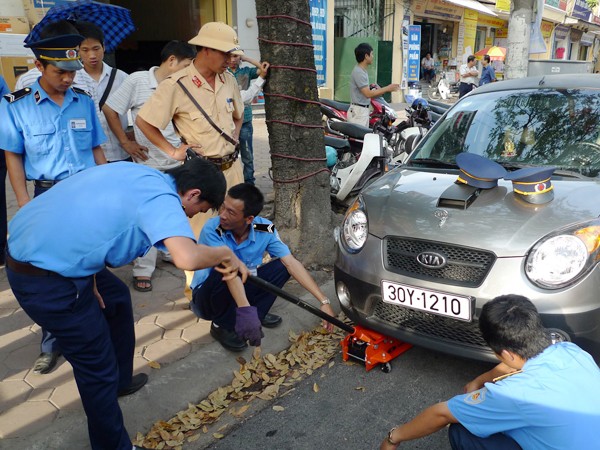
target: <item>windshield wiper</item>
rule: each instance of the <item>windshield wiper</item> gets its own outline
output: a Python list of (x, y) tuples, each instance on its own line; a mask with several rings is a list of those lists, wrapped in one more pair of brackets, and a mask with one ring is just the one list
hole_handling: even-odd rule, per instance
[(437, 159), (431, 158), (416, 158), (408, 161), (406, 165), (421, 164), (425, 164), (429, 166), (448, 168), (457, 168), (457, 164), (451, 163)]

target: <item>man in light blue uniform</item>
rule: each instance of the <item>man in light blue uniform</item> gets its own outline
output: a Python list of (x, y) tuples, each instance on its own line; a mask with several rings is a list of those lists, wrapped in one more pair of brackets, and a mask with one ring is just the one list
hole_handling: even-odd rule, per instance
[[(258, 188), (248, 183), (241, 183), (229, 189), (218, 217), (209, 219), (201, 231), (199, 242), (209, 246), (217, 246), (224, 245), (233, 250), (237, 257), (257, 276), (281, 288), (291, 275), (321, 303), (322, 310), (330, 315), (334, 315), (330, 302), (301, 263), (292, 255), (287, 245), (282, 242), (272, 222), (259, 216), (264, 204), (264, 197)], [(211, 335), (225, 348), (232, 351), (241, 351), (247, 347), (246, 341), (240, 337), (236, 324), (237, 305), (227, 289), (222, 289), (223, 285), (220, 281), (220, 274), (212, 269), (195, 271), (191, 286), (193, 292), (191, 308), (198, 316), (211, 321)], [(278, 315), (268, 313), (277, 296), (247, 282), (244, 287), (249, 303), (256, 308), (262, 325), (269, 328), (277, 327), (283, 321)], [(266, 251), (272, 259), (263, 266), (263, 257)], [(331, 331), (332, 326), (324, 321), (324, 326)], [(260, 338), (257, 343), (250, 341), (250, 345), (259, 345)]]
[(132, 444), (125, 428), (117, 397), (135, 392), (147, 383), (147, 374), (132, 375), (135, 340), (130, 288), (106, 268), (122, 266), (143, 255), (153, 245), (170, 252), (177, 267), (188, 271), (224, 264), (218, 270), (228, 285), (235, 289), (238, 308), (244, 316), (237, 325), (246, 337), (260, 336), (260, 321), (244, 296), (242, 283), (247, 277), (247, 269), (228, 247), (208, 247), (196, 244), (187, 218), (220, 206), (227, 186), (224, 177), (214, 164), (198, 158), (163, 173), (145, 166), (123, 162), (98, 166), (72, 176), (23, 207), (10, 222), (6, 267), (9, 283), (21, 307), (35, 321), (54, 335), (64, 356), (71, 363), (87, 418), (92, 449), (131, 450)]
[(479, 320), (480, 329), (483, 337), (501, 362), (494, 369), (481, 375), (466, 385), (464, 394), (429, 407), (410, 422), (392, 429), (381, 445), (382, 450), (393, 450), (402, 442), (430, 434), (450, 424), (449, 437), (452, 449), (529, 450), (567, 450), (600, 448), (600, 370), (591, 356), (574, 344), (567, 342), (552, 344), (548, 331), (544, 329), (536, 308), (527, 298), (517, 295), (506, 295), (498, 297), (484, 305)]
[[(5, 182), (7, 172), (4, 151), (0, 150), (0, 265), (4, 265), (5, 260), (4, 255), (4, 249), (6, 245), (7, 225), (6, 191)], [(10, 92), (6, 82), (2, 76), (0, 76), (0, 104), (2, 100), (2, 97)]]
[[(0, 149), (4, 150), (9, 177), (19, 206), (23, 206), (31, 200), (27, 188), (27, 180), (34, 180), (34, 196), (38, 196), (62, 180), (87, 168), (106, 162), (100, 144), (106, 139), (97, 116), (94, 103), (89, 94), (77, 88), (71, 88), (76, 71), (83, 67), (76, 48), (83, 39), (68, 21), (59, 21), (47, 25), (41, 32), (41, 40), (28, 44), (36, 56), (35, 66), (41, 73), (40, 78), (30, 86), (5, 96), (0, 105)], [(34, 364), (34, 373), (48, 373), (56, 365), (60, 352), (53, 337), (42, 328), (41, 353)]]

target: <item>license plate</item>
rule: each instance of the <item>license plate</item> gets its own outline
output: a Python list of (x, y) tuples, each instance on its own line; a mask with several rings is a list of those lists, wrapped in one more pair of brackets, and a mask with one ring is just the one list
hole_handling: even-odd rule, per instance
[(472, 315), (471, 316), (472, 297), (463, 296), (437, 291), (419, 288), (412, 286), (382, 280), (382, 298), (384, 302), (430, 313), (444, 316), (465, 321), (471, 321)]

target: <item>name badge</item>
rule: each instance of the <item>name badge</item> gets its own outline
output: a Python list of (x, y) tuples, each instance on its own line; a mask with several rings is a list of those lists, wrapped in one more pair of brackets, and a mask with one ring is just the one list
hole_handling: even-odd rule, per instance
[(233, 112), (234, 108), (233, 100), (232, 98), (228, 98), (226, 99), (227, 105), (227, 112)]
[(73, 129), (83, 129), (87, 128), (87, 124), (86, 119), (71, 119), (70, 122), (70, 128)]

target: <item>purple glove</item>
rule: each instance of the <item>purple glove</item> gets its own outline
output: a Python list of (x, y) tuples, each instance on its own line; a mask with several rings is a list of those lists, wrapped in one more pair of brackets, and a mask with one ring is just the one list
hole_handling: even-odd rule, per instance
[(262, 334), (261, 327), (261, 323), (258, 317), (256, 307), (252, 306), (245, 307), (236, 307), (236, 317), (235, 332), (244, 340), (248, 340), (250, 345), (255, 346), (260, 346)]

